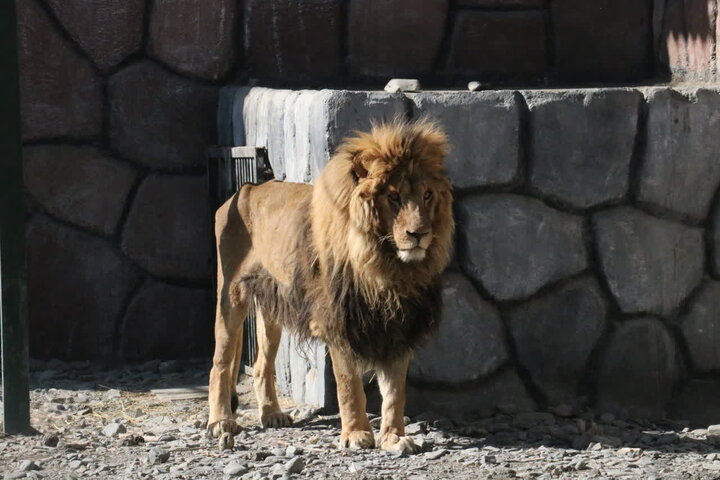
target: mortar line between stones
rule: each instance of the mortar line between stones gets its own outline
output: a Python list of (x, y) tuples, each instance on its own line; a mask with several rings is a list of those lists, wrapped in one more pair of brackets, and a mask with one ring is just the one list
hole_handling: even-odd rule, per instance
[(225, 86), (218, 80), (209, 80), (186, 72), (182, 72), (169, 65), (149, 52), (147, 52), (146, 58), (154, 64), (158, 66), (163, 70), (172, 75), (192, 81), (202, 86), (207, 86), (216, 87)]
[(511, 358), (508, 358), (505, 362), (489, 373), (474, 380), (469, 380), (465, 381), (460, 384), (455, 384), (439, 382), (428, 382), (408, 377), (407, 384), (417, 388), (436, 391), (457, 392), (462, 393), (468, 389), (481, 388), (490, 384), (498, 378), (508, 373), (513, 373), (514, 366)]
[[(114, 250), (119, 248), (113, 243), (114, 241), (113, 235), (95, 231), (87, 227), (73, 223), (67, 220), (58, 217), (48, 211), (38, 202), (33, 199), (33, 203), (36, 208), (35, 211), (36, 215), (43, 216), (63, 226), (83, 234), (88, 235), (101, 240), (112, 246)], [(29, 198), (33, 198), (28, 194), (26, 194)]]
[(135, 181), (129, 190), (126, 200), (115, 230), (113, 233), (112, 238), (120, 248), (122, 241), (122, 236), (128, 216), (135, 201), (136, 196), (141, 184), (148, 178), (149, 174), (145, 173), (137, 174)]
[(114, 332), (112, 348), (110, 360), (114, 365), (118, 365), (124, 363), (120, 350), (123, 345), (123, 336), (125, 321), (129, 308), (133, 301), (137, 296), (150, 282), (150, 281), (147, 275), (143, 275), (137, 283), (129, 291), (118, 313), (118, 317), (114, 319)]
[(583, 219), (583, 240), (586, 246), (588, 267), (596, 281), (607, 303), (607, 309), (604, 329), (592, 348), (586, 362), (584, 374), (580, 382), (580, 389), (586, 391), (589, 404), (593, 406), (597, 404), (597, 386), (596, 379), (607, 349), (615, 330), (615, 322), (622, 317), (622, 311), (612, 291), (602, 268), (593, 214), (589, 213)]
[(434, 73), (437, 76), (441, 76), (445, 71), (448, 59), (448, 53), (450, 49), (452, 38), (454, 31), (454, 26), (456, 21), (458, 8), (454, 1), (450, 1), (446, 10), (446, 17), (442, 36), (438, 45), (438, 49), (432, 63), (432, 71), (430, 74)]
[(36, 3), (46, 14), (51, 24), (55, 27), (56, 31), (67, 44), (86, 61), (88, 62), (95, 75), (100, 77), (104, 76), (103, 73), (95, 63), (88, 53), (80, 46), (66, 29), (62, 22), (60, 20), (55, 14), (52, 8), (43, 0), (23, 0), (26, 1), (36, 1)]
[[(712, 198), (709, 211), (704, 223), (704, 230), (703, 234), (706, 252), (706, 271), (710, 277), (716, 280), (720, 280), (720, 251), (716, 250), (715, 240), (720, 234), (720, 222), (716, 223), (716, 219), (720, 218), (720, 186), (719, 184)], [(720, 247), (720, 241), (718, 241), (718, 247)]]
[(636, 127), (636, 131), (629, 167), (628, 189), (625, 198), (630, 202), (638, 201), (643, 162), (646, 152), (648, 129), (649, 100), (643, 91), (640, 102), (639, 100)]
[(522, 190), (526, 188), (530, 183), (530, 165), (532, 153), (532, 139), (533, 137), (531, 121), (531, 114), (528, 103), (523, 95), (518, 90), (512, 93), (518, 107), (518, 156), (519, 156), (517, 168), (509, 184)]

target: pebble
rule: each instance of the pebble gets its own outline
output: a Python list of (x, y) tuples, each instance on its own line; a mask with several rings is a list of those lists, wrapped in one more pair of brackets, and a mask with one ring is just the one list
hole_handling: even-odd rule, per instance
[(303, 459), (299, 457), (295, 457), (285, 463), (284, 468), (285, 471), (290, 474), (297, 474), (301, 473), (305, 466)]
[(58, 443), (59, 443), (59, 439), (58, 435), (54, 434), (48, 434), (43, 436), (42, 441), (42, 442), (44, 446), (53, 447), (57, 447)]
[(120, 441), (120, 446), (137, 446), (145, 442), (145, 438), (139, 435), (129, 435), (125, 437)]
[(362, 472), (365, 468), (365, 464), (360, 462), (351, 462), (348, 468), (349, 472), (353, 473), (357, 473)]
[(393, 93), (402, 92), (417, 92), (421, 90), (421, 86), (419, 80), (415, 79), (400, 79), (394, 78), (389, 81), (386, 85), (384, 89), (385, 91)]
[(408, 424), (405, 428), (405, 435), (413, 435), (424, 434), (428, 432), (428, 426), (427, 422), (417, 422)]
[(105, 392), (104, 396), (105, 400), (110, 400), (114, 399), (122, 397), (121, 396), (121, 392), (117, 389), (110, 389)]
[(105, 436), (112, 437), (116, 436), (120, 434), (128, 432), (125, 426), (119, 423), (110, 423), (104, 427), (103, 432)]
[(8, 480), (12, 480), (17, 479), (26, 478), (27, 476), (26, 472), (11, 472), (13, 473), (9, 473), (4, 476), (4, 479)]
[(170, 453), (161, 447), (153, 447), (148, 454), (148, 463), (151, 465), (166, 463), (170, 457)]
[(30, 460), (25, 460), (20, 463), (20, 465), (19, 470), (23, 472), (35, 471), (36, 470), (41, 470), (41, 469), (34, 461)]
[(453, 428), (454, 426), (453, 422), (446, 418), (441, 418), (436, 420), (432, 423), (433, 427), (442, 430), (449, 430)]
[[(187, 368), (184, 360), (165, 368), (184, 372), (147, 375), (146, 365), (129, 366), (121, 370), (92, 374), (89, 366), (78, 372), (59, 363), (52, 381), (53, 388), (31, 389), (31, 400), (35, 413), (34, 424), (44, 437), (0, 436), (0, 478), (76, 479), (184, 479), (217, 478), (255, 480), (310, 478), (322, 480), (341, 478), (404, 480), (424, 480), (466, 478), (549, 480), (564, 478), (621, 478), (705, 480), (720, 475), (720, 452), (714, 452), (720, 439), (720, 424), (706, 429), (690, 430), (681, 421), (654, 425), (650, 420), (619, 419), (588, 410), (578, 415), (577, 407), (559, 405), (546, 412), (517, 413), (517, 408), (499, 408), (494, 416), (475, 420), (453, 417), (449, 411), (424, 413), (406, 421), (406, 429), (424, 454), (399, 457), (376, 450), (345, 451), (336, 449), (341, 426), (337, 415), (322, 415), (311, 408), (299, 407), (287, 411), (308, 410), (307, 421), (294, 429), (263, 429), (258, 428), (251, 383), (242, 377), (238, 389), (248, 407), (237, 418), (243, 429), (235, 438), (235, 449), (219, 451), (214, 447), (217, 439), (204, 438), (208, 404), (201, 400), (158, 401), (157, 397), (142, 392), (187, 381), (207, 384), (207, 360), (198, 368)], [(104, 428), (111, 423), (123, 424), (133, 434), (104, 435)], [(21, 460), (32, 461), (43, 470), (20, 471)], [(115, 392), (95, 390), (95, 385), (113, 385)], [(117, 400), (109, 402), (106, 397), (122, 398), (124, 411)], [(67, 411), (57, 411), (58, 404), (67, 407)], [(582, 444), (580, 449), (569, 448), (576, 443)], [(80, 415), (84, 408), (93, 414)]]
[(480, 90), (483, 86), (481, 82), (475, 81), (470, 81), (467, 86), (468, 90), (472, 92), (475, 91)]
[(440, 458), (448, 453), (448, 449), (441, 449), (433, 451), (424, 453), (424, 457), (429, 460), (436, 460)]
[(288, 457), (292, 457), (303, 454), (304, 450), (301, 448), (293, 446), (288, 446), (285, 451), (285, 456)]
[(237, 461), (233, 461), (226, 466), (223, 470), (224, 474), (230, 477), (243, 475), (249, 471), (249, 469), (247, 465)]

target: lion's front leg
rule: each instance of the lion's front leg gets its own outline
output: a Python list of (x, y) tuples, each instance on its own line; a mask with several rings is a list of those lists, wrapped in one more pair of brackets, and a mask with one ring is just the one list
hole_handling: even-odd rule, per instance
[(339, 448), (375, 448), (375, 441), (366, 411), (366, 401), (360, 369), (353, 361), (336, 348), (330, 347), (330, 351), (337, 388), (338, 401), (341, 419), (341, 434)]
[(379, 366), (376, 372), (381, 393), (383, 398), (382, 407), (382, 419), (380, 435), (380, 449), (400, 453), (416, 453), (419, 449), (411, 438), (405, 435), (404, 424), (404, 410), (406, 399), (406, 380), (410, 357), (409, 355), (385, 365)]

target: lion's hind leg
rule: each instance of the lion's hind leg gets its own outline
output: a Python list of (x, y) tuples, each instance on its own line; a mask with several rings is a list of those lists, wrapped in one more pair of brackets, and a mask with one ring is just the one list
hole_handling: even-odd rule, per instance
[(253, 370), (254, 380), (254, 388), (257, 400), (260, 420), (263, 428), (274, 427), (286, 427), (292, 425), (292, 418), (281, 410), (277, 396), (275, 382), (275, 360), (281, 339), (282, 327), (275, 319), (269, 317), (256, 303), (256, 320), (258, 351)]
[(247, 305), (245, 301), (231, 305), (228, 299), (221, 295), (218, 302), (215, 326), (215, 349), (213, 359), (213, 366), (210, 374), (209, 391), (209, 409), (208, 432), (215, 437), (221, 437), (225, 434), (234, 435), (240, 429), (234, 419), (233, 396), (236, 397), (237, 365), (242, 349), (242, 328), (247, 312)]

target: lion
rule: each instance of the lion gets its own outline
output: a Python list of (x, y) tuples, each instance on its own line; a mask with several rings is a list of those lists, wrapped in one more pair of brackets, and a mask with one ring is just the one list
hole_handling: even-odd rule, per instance
[(370, 130), (345, 139), (313, 185), (272, 181), (260, 185), (246, 184), (216, 211), (215, 228), (218, 263), (218, 296), (213, 364), (209, 382), (209, 433), (230, 441), (239, 428), (233, 417), (238, 402), (235, 390), (243, 341), (242, 326), (251, 301), (256, 305), (258, 354), (252, 372), (262, 427), (289, 427), (293, 420), (280, 409), (276, 393), (274, 364), (283, 327), (303, 340), (319, 340), (327, 344), (336, 381), (341, 423), (340, 448), (374, 448), (377, 444), (367, 416), (362, 377), (366, 371), (375, 370), (382, 399), (382, 418), (378, 443), (382, 450), (411, 453), (418, 449), (403, 431), (407, 373), (412, 350), (439, 327), (441, 302), (440, 276), (450, 260), (454, 230), (451, 183), (442, 171), (449, 144), (445, 133), (431, 120), (396, 120), (372, 125)]

